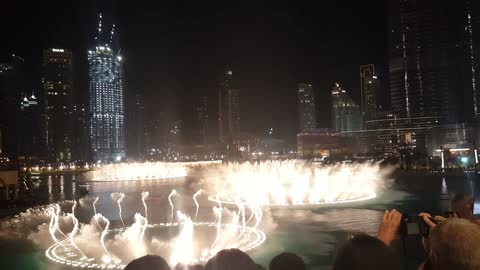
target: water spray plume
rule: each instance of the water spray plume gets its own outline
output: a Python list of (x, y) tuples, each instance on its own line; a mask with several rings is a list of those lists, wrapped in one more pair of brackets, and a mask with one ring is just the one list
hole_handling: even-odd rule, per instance
[(386, 186), (385, 176), (390, 173), (390, 168), (381, 168), (378, 163), (369, 162), (358, 164), (317, 165), (306, 162), (290, 160), (291, 161), (270, 161), (250, 163), (231, 163), (206, 169), (204, 178), (207, 185), (214, 186), (214, 192), (222, 191), (208, 198), (212, 201), (228, 204), (237, 204), (239, 199), (243, 204), (252, 204), (260, 206), (275, 206), (346, 203), (361, 201), (374, 198), (378, 190)]
[(213, 211), (217, 219), (216, 233), (216, 237), (214, 241), (211, 246), (210, 251), (211, 254), (215, 254), (216, 249), (214, 249), (216, 245), (220, 238), (221, 233), (222, 221), (222, 208), (219, 208), (215, 206), (213, 207)]
[[(170, 254), (169, 260), (172, 265), (179, 263), (186, 265), (193, 265), (206, 262), (220, 250), (227, 248), (237, 248), (243, 251), (247, 251), (259, 246), (265, 241), (266, 237), (263, 232), (247, 224), (245, 217), (246, 206), (239, 202), (237, 211), (231, 212), (226, 208), (222, 208), (220, 202), (212, 208), (216, 220), (200, 222), (194, 222), (191, 217), (173, 208), (172, 197), (178, 193), (172, 190), (169, 197), (170, 206), (175, 212), (177, 222), (149, 224), (147, 218), (138, 213), (134, 214), (134, 222), (126, 228), (112, 228), (109, 220), (100, 213), (96, 213), (91, 220), (90, 224), (81, 224), (77, 217), (79, 213), (78, 202), (74, 202), (71, 206), (71, 213), (65, 214), (60, 212), (60, 205), (53, 205), (38, 212), (49, 220), (48, 229), (53, 242), (45, 251), (45, 256), (52, 262), (63, 265), (69, 268), (124, 269), (127, 263), (148, 253), (161, 254)], [(65, 239), (60, 237), (59, 222), (69, 221), (71, 217), (73, 224), (73, 228)], [(262, 217), (260, 210), (257, 206), (247, 206), (253, 209), (256, 227)], [(177, 232), (176, 236), (168, 240), (162, 238), (166, 228), (177, 228), (167, 232)], [(100, 231), (96, 230), (95, 222), (104, 228)], [(148, 197), (145, 191), (142, 195), (143, 201)], [(201, 193), (197, 191), (195, 201)], [(200, 236), (195, 237), (198, 232), (202, 232)], [(117, 201), (121, 196), (117, 194)]]
[(182, 227), (180, 233), (174, 243), (174, 246), (170, 260), (171, 265), (175, 265), (181, 263), (187, 265), (192, 262), (193, 254), (193, 237), (194, 227), (191, 218), (179, 211), (177, 211), (177, 216), (178, 220)]
[(200, 189), (193, 195), (193, 199), (196, 206), (196, 211), (195, 213), (194, 220), (195, 222), (198, 214), (199, 208), (199, 204), (197, 200), (197, 196), (199, 196), (203, 191), (204, 190)]
[[(98, 195), (97, 198), (96, 196), (92, 204), (94, 212), (94, 216), (98, 215), (97, 214), (96, 205), (99, 200), (99, 199)], [(103, 230), (97, 219), (94, 219), (97, 226), (99, 227), (100, 231), (102, 231)]]
[(60, 212), (61, 210), (60, 205), (56, 204), (55, 207), (56, 211), (55, 212), (55, 217), (54, 226), (56, 231), (57, 229), (60, 233), (62, 235), (66, 238), (68, 239), (68, 238), (64, 232), (59, 228), (59, 222)]
[(50, 214), (49, 232), (51, 236), (55, 243), (63, 247), (62, 243), (61, 242), (56, 236), (55, 234), (56, 230), (56, 224), (55, 226), (56, 218), (56, 212), (54, 207), (50, 207), (48, 210)]
[(125, 194), (123, 193), (113, 193), (111, 194), (112, 200), (116, 200), (118, 206), (119, 212), (119, 216), (121, 221), (124, 228), (126, 228), (125, 224), (123, 220), (122, 214), (122, 210), (121, 203), (125, 197)]
[(94, 218), (97, 219), (98, 224), (100, 220), (104, 222), (105, 223), (105, 227), (100, 236), (100, 243), (106, 255), (106, 257), (104, 257), (104, 261), (106, 262), (110, 262), (111, 260), (111, 256), (107, 249), (105, 245), (105, 236), (107, 235), (110, 224), (110, 221), (106, 218), (104, 217), (100, 214), (96, 214)]
[(142, 201), (144, 208), (145, 216), (147, 220), (148, 223), (148, 210), (146, 202), (146, 200), (148, 197), (149, 196), (149, 192), (147, 191), (143, 191), (141, 194)]
[(74, 239), (77, 234), (78, 234), (79, 230), (79, 224), (78, 220), (75, 216), (75, 211), (77, 204), (77, 203), (75, 200), (74, 203), (72, 207), (72, 212), (70, 215), (71, 218), (74, 225), (73, 229), (72, 230), (69, 234), (69, 239), (72, 246), (79, 251), (82, 256), (82, 258), (87, 258), (87, 257), (83, 251), (79, 248)]
[(174, 212), (174, 206), (172, 200), (172, 198), (175, 194), (176, 196), (176, 190), (172, 190), (168, 197), (168, 199), (171, 209), (171, 222), (173, 222)]

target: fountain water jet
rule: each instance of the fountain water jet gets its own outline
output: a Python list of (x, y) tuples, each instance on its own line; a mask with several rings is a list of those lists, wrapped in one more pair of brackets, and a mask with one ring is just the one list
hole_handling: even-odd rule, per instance
[[(45, 253), (48, 259), (54, 262), (76, 267), (107, 269), (123, 269), (128, 262), (145, 254), (158, 254), (168, 258), (173, 263), (196, 264), (205, 262), (219, 250), (226, 248), (238, 248), (244, 251), (257, 247), (265, 241), (265, 234), (248, 223), (244, 226), (239, 221), (243, 211), (233, 212), (231, 221), (224, 221), (223, 215), (229, 214), (228, 209), (223, 209), (215, 206), (214, 210), (217, 220), (213, 222), (195, 222), (186, 214), (180, 211), (176, 211), (178, 222), (148, 224), (147, 219), (137, 212), (134, 217), (134, 223), (124, 228), (112, 228), (109, 220), (100, 213), (95, 214), (89, 226), (78, 224), (68, 235), (75, 238), (75, 243), (68, 239), (62, 240), (56, 238), (54, 231), (57, 231), (58, 225), (59, 208), (53, 206), (49, 211), (51, 219), (49, 230), (55, 243), (47, 249)], [(170, 240), (170, 244), (163, 244), (158, 247), (157, 233), (166, 233), (165, 228), (177, 228), (178, 232), (177, 236)], [(94, 230), (96, 222), (102, 224), (103, 230)], [(75, 204), (70, 215), (75, 218)], [(209, 242), (209, 238), (214, 241)], [(78, 250), (74, 245), (78, 246)]]
[(116, 201), (116, 202), (118, 206), (119, 212), (119, 216), (124, 228), (125, 228), (125, 224), (123, 220), (122, 214), (122, 210), (121, 203), (125, 197), (125, 194), (123, 193), (112, 193), (111, 196), (112, 200)]
[(174, 214), (174, 206), (172, 201), (172, 197), (177, 194), (176, 191), (177, 190), (172, 190), (168, 197), (168, 199), (171, 209), (171, 222), (173, 222)]
[(148, 210), (146, 202), (147, 197), (148, 199), (149, 193), (148, 191), (144, 191), (141, 193), (143, 206), (144, 206), (145, 216), (148, 222)]
[(197, 200), (197, 197), (204, 191), (202, 189), (198, 190), (193, 196), (193, 199), (196, 206), (196, 210), (194, 218), (194, 222), (196, 220), (198, 213), (199, 208), (199, 204)]

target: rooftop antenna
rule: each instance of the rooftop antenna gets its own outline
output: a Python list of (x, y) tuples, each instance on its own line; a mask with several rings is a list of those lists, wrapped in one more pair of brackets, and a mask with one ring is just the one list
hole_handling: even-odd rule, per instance
[(112, 46), (113, 42), (113, 40), (115, 32), (115, 27), (116, 27), (114, 23), (112, 26), (112, 28), (110, 34), (111, 34), (110, 36), (110, 40), (109, 45)]
[(95, 40), (98, 40), (100, 38), (102, 30), (102, 13), (99, 13), (99, 17), (98, 30), (98, 34), (95, 38)]

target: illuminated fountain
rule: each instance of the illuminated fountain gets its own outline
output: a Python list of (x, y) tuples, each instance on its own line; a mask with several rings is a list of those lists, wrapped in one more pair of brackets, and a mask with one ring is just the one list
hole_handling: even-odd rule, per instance
[[(173, 220), (163, 223), (150, 223), (147, 218), (147, 206), (148, 192), (142, 192), (142, 200), (145, 216), (135, 213), (133, 225), (113, 229), (109, 220), (96, 211), (95, 206), (98, 199), (93, 200), (93, 205), (95, 213), (89, 224), (79, 224), (75, 215), (76, 201), (71, 209), (71, 213), (62, 214), (59, 205), (52, 205), (47, 208), (50, 218), (48, 230), (53, 243), (45, 252), (48, 259), (56, 263), (76, 267), (105, 269), (122, 269), (132, 260), (147, 254), (156, 254), (168, 259), (173, 267), (178, 263), (189, 265), (205, 262), (219, 251), (226, 248), (236, 248), (246, 251), (254, 248), (262, 244), (266, 238), (264, 233), (258, 229), (263, 214), (259, 207), (238, 205), (239, 211), (230, 211), (219, 205), (213, 208), (215, 220), (207, 221), (196, 221), (187, 214), (180, 211), (176, 211), (171, 199), (172, 196), (180, 196), (174, 189), (170, 194), (169, 199), (168, 218)], [(117, 204), (121, 222), (122, 201), (125, 195), (121, 193), (113, 193), (112, 197), (113, 203)], [(201, 194), (200, 190), (192, 197), (197, 207), (192, 216), (198, 214), (198, 204), (197, 197)], [(69, 231), (59, 225), (59, 220), (71, 222)]]
[(241, 203), (249, 205), (270, 206), (288, 206), (325, 205), (355, 202), (375, 198), (377, 190), (385, 184), (385, 171), (376, 163), (350, 164), (343, 164), (319, 166), (303, 162), (290, 160), (292, 161), (271, 161), (251, 163), (233, 163), (206, 169), (204, 176), (205, 185), (213, 186), (213, 190), (216, 194), (209, 197), (211, 201), (227, 204), (237, 204)]
[(85, 174), (86, 178), (91, 181), (125, 181), (148, 180), (172, 179), (186, 177), (188, 170), (188, 164), (182, 163), (149, 162), (143, 163), (125, 163), (105, 165)]

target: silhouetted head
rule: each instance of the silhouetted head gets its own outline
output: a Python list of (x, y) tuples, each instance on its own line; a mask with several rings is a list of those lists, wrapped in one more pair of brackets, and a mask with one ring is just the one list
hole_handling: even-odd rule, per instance
[(473, 199), (471, 196), (463, 194), (457, 194), (451, 199), (450, 204), (450, 211), (456, 214), (456, 216), (455, 217), (467, 219), (472, 219), (473, 217)]
[(269, 265), (269, 270), (306, 270), (306, 266), (302, 258), (292, 253), (288, 252), (285, 252), (280, 254), (273, 258)]
[(226, 249), (219, 252), (213, 257), (209, 260), (205, 266), (205, 270), (256, 270), (257, 268), (253, 260), (245, 253), (240, 250), (236, 249)]
[(399, 260), (392, 250), (381, 241), (374, 237), (366, 235), (358, 235), (347, 241), (338, 251), (335, 258), (334, 264), (332, 269), (335, 270), (400, 270)]
[(475, 224), (468, 220), (456, 218), (450, 218), (441, 222), (431, 231), (429, 236), (430, 246), (430, 254), (429, 259), (432, 264), (432, 268), (436, 270), (469, 270), (480, 269), (480, 229), (479, 225)]
[(153, 270), (170, 270), (170, 268), (166, 261), (161, 257), (160, 256), (152, 255), (147, 255), (142, 257), (141, 257), (134, 260), (128, 264), (125, 268), (125, 270), (146, 270), (144, 269)]

